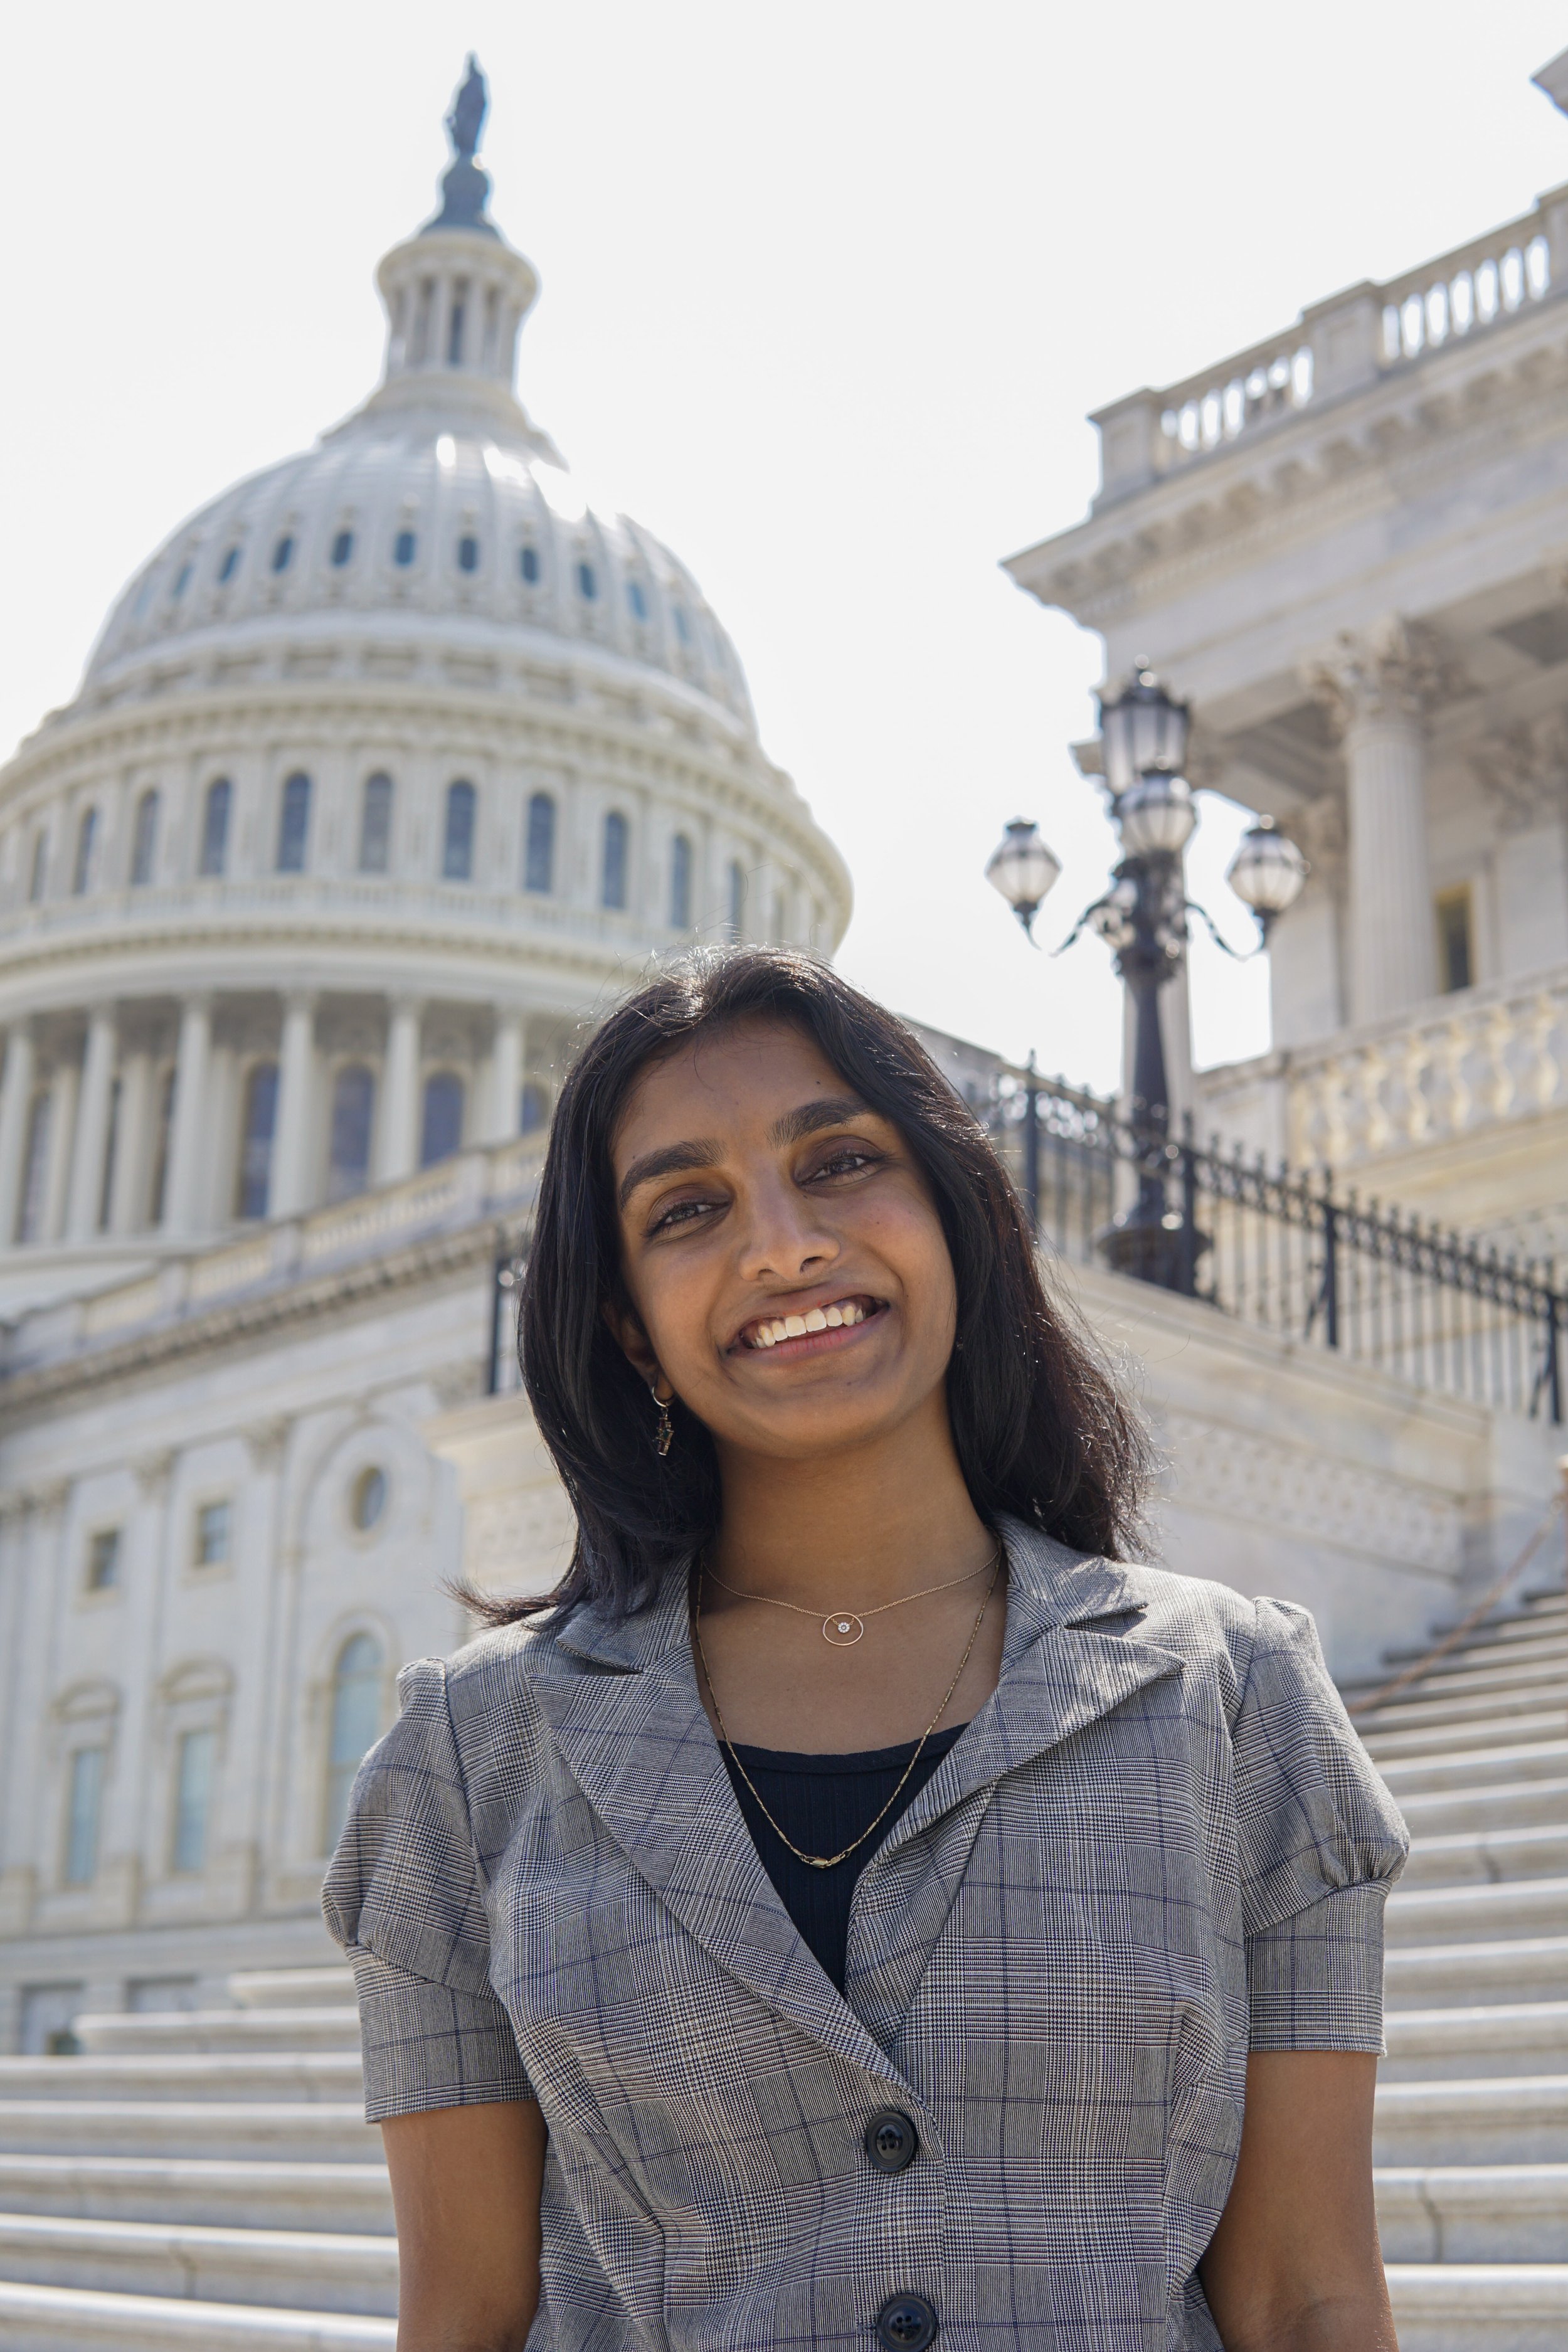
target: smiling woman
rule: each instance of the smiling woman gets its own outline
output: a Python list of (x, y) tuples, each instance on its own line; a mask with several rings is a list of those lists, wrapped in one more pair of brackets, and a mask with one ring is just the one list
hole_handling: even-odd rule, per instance
[(520, 1329), (524, 1381), (578, 1520), (568, 1576), (544, 1603), (469, 1601), (493, 1629), (458, 1658), (407, 1669), (401, 1721), (365, 1762), (328, 1882), (326, 1915), (360, 1981), (368, 2115), (384, 2125), (401, 2239), (400, 2352), (469, 2344), (561, 2352), (788, 2345), (965, 2352), (1394, 2352), (1371, 2204), (1371, 2096), (1381, 2030), (1381, 1904), (1404, 1856), (1402, 1825), (1341, 1709), (1304, 1612), (1131, 1563), (1146, 1455), (1142, 1435), (1073, 1315), (1047, 1291), (1023, 1213), (984, 1134), (904, 1027), (818, 963), (777, 950), (693, 957), (633, 995), (588, 1042), (561, 1092), (545, 1162)]

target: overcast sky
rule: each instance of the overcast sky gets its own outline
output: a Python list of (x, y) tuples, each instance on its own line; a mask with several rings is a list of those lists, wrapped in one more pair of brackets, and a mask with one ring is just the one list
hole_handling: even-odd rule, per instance
[[(1568, 176), (1568, 127), (1527, 78), (1568, 41), (1568, 0), (1321, 0), (1309, 12), (1243, 0), (1062, 6), (1058, 0), (583, 0), (546, 9), (518, 0), (268, 0), (268, 5), (65, 5), (8, 12), (0, 42), (0, 205), (5, 366), (0, 372), (0, 754), (71, 693), (105, 609), (127, 575), (185, 514), (240, 475), (304, 445), (362, 400), (379, 373), (383, 331), (374, 264), (430, 213), (446, 151), (440, 122), (471, 44), (492, 84), (484, 152), (498, 223), (541, 270), (544, 293), (521, 341), (521, 394), (589, 483), (668, 541), (695, 571), (746, 662), (766, 742), (848, 856), (858, 900), (842, 965), (897, 1008), (1101, 1085), (1115, 1076), (1118, 992), (1098, 941), (1056, 964), (1031, 954), (980, 872), (1007, 817), (1037, 816), (1068, 867), (1041, 926), (1054, 940), (1104, 878), (1111, 836), (1065, 747), (1091, 728), (1099, 641), (1018, 593), (998, 560), (1081, 517), (1096, 480), (1089, 409), (1142, 383), (1170, 382), (1250, 343), (1349, 281), (1391, 276), (1518, 214)], [(1267, 1044), (1264, 979), (1197, 949), (1193, 979), (1200, 1059), (1226, 1060)], [(1191, 870), (1235, 939), (1248, 920), (1217, 879), (1241, 819), (1208, 802)]]

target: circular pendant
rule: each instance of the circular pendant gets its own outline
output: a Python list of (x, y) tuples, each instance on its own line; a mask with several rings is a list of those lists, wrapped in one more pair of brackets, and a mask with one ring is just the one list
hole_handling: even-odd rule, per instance
[(822, 1622), (823, 1637), (833, 1646), (852, 1646), (863, 1637), (865, 1628), (862, 1620), (853, 1613), (829, 1614)]

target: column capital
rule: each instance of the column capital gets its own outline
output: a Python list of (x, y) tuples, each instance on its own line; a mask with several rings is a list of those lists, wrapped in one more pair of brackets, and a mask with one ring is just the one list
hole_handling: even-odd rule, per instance
[(1356, 724), (1372, 719), (1393, 718), (1419, 722), (1438, 704), (1463, 689), (1463, 675), (1456, 656), (1429, 625), (1390, 614), (1363, 631), (1343, 630), (1303, 667), (1308, 689), (1326, 707), (1337, 732), (1342, 735)]
[(1527, 830), (1549, 818), (1559, 806), (1568, 814), (1568, 713), (1557, 709), (1531, 721), (1506, 727), (1483, 736), (1466, 747), (1467, 761), (1496, 811), (1500, 831), (1509, 833)]

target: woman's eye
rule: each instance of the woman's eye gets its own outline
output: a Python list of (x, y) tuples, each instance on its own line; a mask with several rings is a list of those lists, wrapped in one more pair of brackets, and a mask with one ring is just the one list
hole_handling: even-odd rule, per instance
[(707, 1201), (690, 1200), (677, 1202), (657, 1214), (647, 1229), (650, 1234), (675, 1228), (704, 1217), (716, 1204)]
[(839, 1174), (858, 1172), (863, 1169), (879, 1164), (880, 1155), (858, 1146), (845, 1146), (837, 1150), (816, 1169), (810, 1181)]

